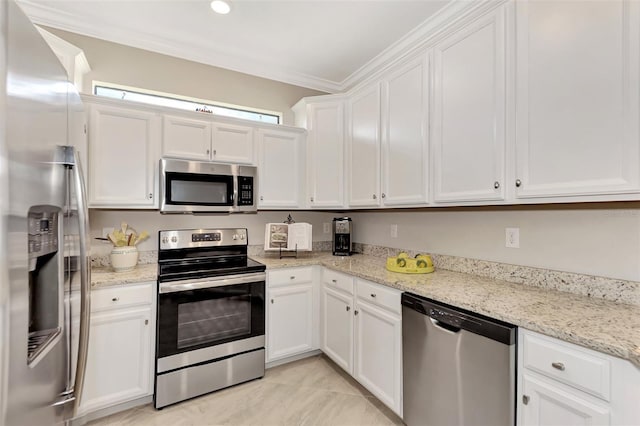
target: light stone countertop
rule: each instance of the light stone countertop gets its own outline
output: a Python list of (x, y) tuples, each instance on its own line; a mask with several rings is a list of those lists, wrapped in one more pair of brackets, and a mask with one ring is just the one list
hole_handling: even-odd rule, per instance
[[(264, 263), (268, 269), (318, 265), (404, 291), (410, 292), (504, 321), (563, 340), (626, 359), (640, 368), (640, 307), (568, 293), (440, 269), (431, 274), (417, 275), (396, 273), (385, 270), (385, 258), (365, 255), (355, 255), (348, 257), (336, 257), (327, 252), (320, 252), (293, 258), (278, 259), (274, 257), (251, 256), (254, 260)], [(92, 287), (96, 288), (113, 285), (156, 280), (157, 264), (139, 265), (133, 272), (123, 273), (109, 272), (108, 268), (94, 268), (92, 274)]]

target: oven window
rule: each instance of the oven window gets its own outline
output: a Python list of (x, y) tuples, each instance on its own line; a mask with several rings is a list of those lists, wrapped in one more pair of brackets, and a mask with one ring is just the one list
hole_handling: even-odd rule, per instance
[(188, 303), (178, 305), (177, 349), (182, 349), (230, 338), (251, 334), (251, 303), (249, 294)]

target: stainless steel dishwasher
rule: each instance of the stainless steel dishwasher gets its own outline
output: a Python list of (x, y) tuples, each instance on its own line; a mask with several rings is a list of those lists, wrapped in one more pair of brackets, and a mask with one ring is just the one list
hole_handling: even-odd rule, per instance
[(403, 420), (408, 426), (483, 425), (489, 426), (515, 425), (516, 347), (516, 326), (408, 293), (402, 294), (403, 374)]

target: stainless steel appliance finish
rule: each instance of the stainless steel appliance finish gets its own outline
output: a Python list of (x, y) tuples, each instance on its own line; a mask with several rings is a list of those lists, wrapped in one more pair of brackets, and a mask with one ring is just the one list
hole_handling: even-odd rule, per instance
[(352, 234), (353, 230), (352, 225), (352, 219), (348, 217), (343, 217), (341, 218), (334, 218), (332, 223), (333, 231), (332, 248), (333, 255), (340, 256), (347, 256), (351, 255), (352, 243)]
[(265, 312), (265, 266), (247, 257), (247, 229), (196, 229), (192, 230), (160, 231), (159, 236), (158, 318), (156, 361), (155, 407), (158, 408), (242, 382), (264, 376)]
[(76, 115), (82, 113), (82, 104), (59, 61), (35, 28), (13, 1), (0, 2), (0, 41), (7, 56), (5, 62), (0, 52), (1, 94), (4, 101), (0, 107), (0, 127), (5, 126), (6, 132), (0, 136), (0, 208), (2, 212), (0, 228), (0, 425), (63, 424), (73, 416), (80, 400), (86, 363), (89, 325), (89, 257), (87, 240), (88, 216), (78, 152), (70, 145), (84, 130)]
[(239, 354), (233, 357), (220, 360), (216, 362), (203, 364), (171, 372), (157, 377), (155, 402), (156, 407), (162, 407), (204, 394), (212, 391), (212, 383), (216, 389), (220, 389), (251, 380), (264, 376), (265, 349), (260, 349), (255, 351)]
[(252, 213), (257, 211), (258, 176), (256, 167), (252, 166), (163, 158), (160, 162), (160, 213), (204, 213), (211, 212)]
[(408, 426), (482, 425), (515, 425), (516, 343), (516, 327), (512, 325), (404, 292), (402, 300), (403, 352), (403, 420)]

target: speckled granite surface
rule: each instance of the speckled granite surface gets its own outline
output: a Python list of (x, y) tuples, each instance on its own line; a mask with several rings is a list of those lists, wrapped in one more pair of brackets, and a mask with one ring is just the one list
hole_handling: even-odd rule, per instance
[[(318, 265), (405, 291), (411, 292), (462, 308), (512, 323), (519, 326), (570, 342), (629, 360), (640, 368), (640, 307), (635, 305), (563, 291), (558, 291), (550, 287), (524, 285), (477, 274), (470, 274), (443, 269), (443, 263), (433, 274), (419, 275), (400, 274), (386, 271), (382, 256), (364, 255), (355, 255), (348, 257), (335, 257), (329, 252), (302, 253), (296, 258), (280, 259), (272, 255), (251, 255), (254, 259), (267, 265), (268, 269)], [(157, 280), (157, 263), (140, 265), (133, 272), (115, 273), (109, 268), (101, 267), (92, 269), (92, 288)], [(528, 276), (525, 269), (520, 278), (526, 280)]]
[(158, 263), (151, 263), (149, 264), (138, 264), (134, 270), (129, 272), (116, 272), (109, 266), (93, 266), (91, 272), (91, 284), (93, 289), (126, 284), (153, 281), (157, 281), (157, 275)]

